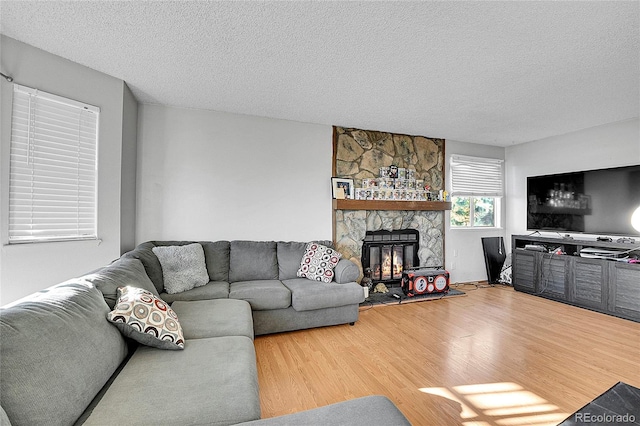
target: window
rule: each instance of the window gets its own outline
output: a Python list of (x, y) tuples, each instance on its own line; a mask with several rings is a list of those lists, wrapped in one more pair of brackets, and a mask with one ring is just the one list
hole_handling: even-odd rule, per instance
[(97, 238), (97, 153), (99, 108), (19, 85), (14, 85), (11, 142), (10, 146), (9, 243), (87, 239)]
[(473, 227), (477, 228), (484, 227), (495, 227), (499, 226), (497, 218), (497, 213), (499, 210), (499, 198), (495, 197), (470, 197), (454, 196), (452, 199), (452, 207), (450, 215), (450, 222), (452, 227)]
[(452, 227), (461, 228), (484, 228), (500, 226), (499, 220), (500, 200), (503, 194), (502, 160), (453, 155), (451, 159), (452, 207), (450, 214), (450, 223)]

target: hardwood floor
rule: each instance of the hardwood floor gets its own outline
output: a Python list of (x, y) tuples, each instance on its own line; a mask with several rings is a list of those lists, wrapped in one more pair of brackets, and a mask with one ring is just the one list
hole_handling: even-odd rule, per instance
[(257, 337), (255, 341), (263, 418), (295, 412), (366, 395), (379, 394), (388, 396), (414, 425), (555, 425), (619, 381), (640, 387), (640, 324), (514, 291), (511, 287), (497, 286), (477, 289), (473, 286), (459, 286), (466, 296), (447, 299), (361, 309), (359, 321), (354, 326), (344, 325)]

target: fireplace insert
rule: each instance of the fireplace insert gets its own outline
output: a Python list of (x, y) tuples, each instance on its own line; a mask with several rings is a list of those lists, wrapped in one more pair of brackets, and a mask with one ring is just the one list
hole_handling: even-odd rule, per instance
[(419, 266), (418, 252), (419, 244), (419, 231), (412, 229), (388, 231), (384, 230), (378, 231), (367, 231), (363, 242), (362, 253), (362, 261), (363, 269), (371, 269), (371, 278), (373, 283), (382, 282), (386, 284), (400, 283), (403, 270)]

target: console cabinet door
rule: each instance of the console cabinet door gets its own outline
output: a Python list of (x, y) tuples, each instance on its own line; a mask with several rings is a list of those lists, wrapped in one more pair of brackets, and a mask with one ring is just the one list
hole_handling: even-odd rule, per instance
[(600, 310), (606, 309), (607, 283), (608, 262), (603, 260), (587, 259), (576, 257), (574, 259), (572, 296), (570, 299), (580, 305), (594, 308)]
[(568, 258), (565, 256), (561, 256), (550, 254), (545, 254), (541, 256), (541, 262), (539, 266), (540, 270), (540, 281), (537, 290), (538, 294), (544, 295), (562, 300), (567, 300), (567, 293), (565, 284), (567, 281), (567, 270), (566, 265)]
[(640, 268), (636, 265), (632, 265), (616, 262), (610, 262), (609, 267), (609, 272), (610, 276), (609, 283), (609, 311), (633, 319), (640, 320)]
[(514, 250), (512, 254), (513, 259), (512, 276), (512, 284), (516, 290), (527, 292), (536, 292), (536, 283), (538, 282), (537, 253), (523, 250)]

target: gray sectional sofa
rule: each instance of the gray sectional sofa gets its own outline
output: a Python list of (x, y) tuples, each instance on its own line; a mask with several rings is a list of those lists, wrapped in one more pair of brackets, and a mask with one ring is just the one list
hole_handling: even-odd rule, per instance
[[(108, 266), (36, 293), (0, 309), (0, 425), (224, 425), (244, 423), (272, 425), (317, 424), (382, 425), (409, 424), (400, 411), (385, 396), (370, 396), (285, 416), (261, 420), (256, 360), (253, 339), (255, 335), (354, 322), (358, 320), (358, 305), (364, 298), (362, 288), (354, 281), (358, 271), (353, 263), (342, 259), (334, 269), (334, 280), (328, 284), (296, 276), (307, 243), (234, 241), (201, 242), (209, 281), (192, 289), (175, 293), (165, 287), (165, 272), (153, 248), (193, 245), (189, 241), (144, 242)], [(184, 350), (164, 350), (138, 343), (126, 336), (106, 318), (115, 305), (121, 287), (128, 287), (157, 296), (172, 307), (179, 320), (184, 338)]]
[[(315, 327), (357, 322), (359, 305), (364, 299), (363, 289), (355, 281), (360, 273), (357, 266), (347, 259), (341, 259), (334, 271), (334, 282), (327, 284), (309, 285), (309, 279), (296, 277), (307, 243), (299, 242), (228, 241), (200, 242), (204, 251), (210, 282), (204, 286), (176, 294), (168, 294), (165, 290), (161, 264), (153, 252), (153, 247), (188, 245), (193, 241), (152, 241), (141, 244), (132, 251), (124, 254), (124, 258), (137, 258), (142, 262), (149, 277), (163, 300), (168, 302), (201, 300), (221, 298), (248, 300), (252, 309), (255, 334), (259, 335)], [(331, 241), (317, 241), (321, 244), (331, 246)]]

